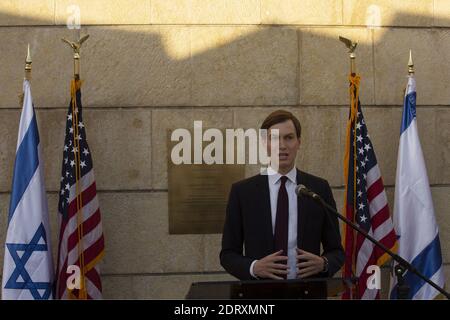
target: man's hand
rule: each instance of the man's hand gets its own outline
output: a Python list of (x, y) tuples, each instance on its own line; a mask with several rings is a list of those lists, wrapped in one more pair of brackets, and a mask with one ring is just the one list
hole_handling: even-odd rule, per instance
[(297, 248), (297, 278), (304, 278), (319, 273), (323, 271), (325, 262), (323, 258), (309, 252)]
[(287, 261), (289, 257), (281, 255), (284, 250), (279, 250), (281, 251), (276, 252), (265, 257), (255, 262), (253, 268), (253, 272), (257, 277), (262, 278), (267, 278), (279, 280), (284, 279), (279, 275), (287, 275), (288, 273), (287, 269), (289, 269), (287, 265), (283, 263), (278, 263), (281, 261)]

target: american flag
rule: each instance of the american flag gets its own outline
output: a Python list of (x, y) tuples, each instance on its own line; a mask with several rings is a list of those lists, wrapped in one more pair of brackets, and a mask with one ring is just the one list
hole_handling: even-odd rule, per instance
[[(390, 249), (396, 251), (396, 236), (392, 221), (390, 216), (387, 199), (380, 171), (361, 108), (359, 97), (359, 87), (360, 77), (356, 75), (350, 75), (351, 108), (347, 128), (347, 141), (345, 162), (346, 194), (344, 210), (347, 218), (357, 224), (370, 235)], [(356, 298), (363, 299), (379, 299), (379, 290), (367, 288), (367, 279), (372, 275), (373, 271), (368, 273), (367, 268), (372, 265), (382, 266), (390, 257), (360, 234), (356, 234), (350, 227), (345, 226), (344, 239), (344, 245), (346, 257), (344, 269), (344, 277), (358, 277), (359, 281), (357, 287)], [(342, 298), (349, 298), (350, 293), (346, 292)]]
[[(104, 241), (100, 211), (97, 195), (91, 154), (86, 139), (86, 133), (82, 116), (81, 93), (80, 89), (81, 85), (81, 80), (72, 80), (71, 87), (71, 100), (67, 116), (61, 180), (58, 206), (60, 229), (59, 235), (55, 297), (59, 299), (102, 299), (102, 289), (98, 263), (104, 253)], [(67, 281), (74, 271), (67, 273), (67, 268), (72, 265), (79, 267), (80, 273), (80, 282), (79, 289), (67, 286)]]

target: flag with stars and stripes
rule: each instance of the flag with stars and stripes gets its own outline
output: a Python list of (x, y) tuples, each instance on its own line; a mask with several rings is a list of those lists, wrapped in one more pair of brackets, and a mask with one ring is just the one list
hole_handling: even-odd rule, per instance
[[(369, 234), (388, 248), (394, 251), (396, 250), (396, 236), (392, 220), (390, 216), (387, 199), (380, 171), (363, 115), (359, 99), (359, 88), (360, 76), (351, 74), (350, 79), (350, 86), (351, 106), (347, 129), (347, 141), (344, 168), (346, 185), (345, 204), (344, 208), (346, 217), (357, 224)], [(361, 299), (378, 299), (380, 290), (367, 287), (368, 278), (372, 275), (373, 271), (368, 272), (368, 267), (372, 265), (382, 266), (390, 257), (359, 233), (355, 233), (350, 227), (345, 226), (344, 239), (344, 245), (346, 258), (343, 273), (343, 277), (358, 277), (359, 279), (354, 297)], [(345, 292), (343, 298), (350, 298), (349, 292)]]
[(102, 288), (98, 263), (104, 254), (104, 241), (102, 225), (91, 154), (86, 139), (86, 132), (82, 117), (81, 90), (81, 80), (72, 80), (71, 87), (71, 100), (67, 116), (58, 208), (60, 231), (58, 241), (58, 250), (56, 284), (56, 299), (102, 299)]

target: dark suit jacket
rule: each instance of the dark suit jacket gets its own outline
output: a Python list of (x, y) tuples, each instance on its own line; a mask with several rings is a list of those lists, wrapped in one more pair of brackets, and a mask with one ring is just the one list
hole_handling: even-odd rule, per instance
[[(220, 256), (221, 265), (232, 275), (242, 280), (249, 280), (254, 278), (250, 275), (250, 265), (256, 259), (260, 259), (274, 252), (274, 240), (273, 236), (268, 175), (258, 175), (233, 184), (229, 196), (225, 221)], [(329, 271), (313, 277), (325, 277), (334, 275), (341, 267), (344, 261), (344, 252), (342, 247), (337, 218), (326, 212), (314, 199), (303, 197), (298, 197), (298, 233), (297, 242), (299, 248), (320, 256), (320, 243), (323, 247), (323, 255), (329, 260)], [(297, 184), (302, 184), (322, 197), (331, 206), (336, 207), (332, 193), (327, 181), (304, 172), (297, 170)]]

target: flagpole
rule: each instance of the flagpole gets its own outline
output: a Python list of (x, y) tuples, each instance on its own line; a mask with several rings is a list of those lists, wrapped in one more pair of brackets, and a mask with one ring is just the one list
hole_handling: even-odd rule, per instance
[[(25, 69), (24, 67), (25, 72), (24, 79), (28, 81), (31, 81), (32, 60), (31, 58), (30, 47), (28, 43), (27, 52), (27, 56), (25, 60)], [(20, 108), (23, 108), (24, 93), (23, 91), (18, 95), (19, 99), (19, 104)]]
[(341, 36), (339, 36), (339, 40), (344, 43), (349, 50), (350, 66), (350, 71), (351, 75), (355, 75), (356, 73), (355, 61), (356, 57), (355, 51), (357, 46), (357, 43), (347, 38), (345, 38)]
[(89, 35), (85, 35), (76, 42), (72, 42), (62, 37), (62, 41), (68, 43), (73, 50), (74, 68), (74, 80), (72, 80), (71, 89), (72, 121), (72, 127), (74, 128), (73, 143), (76, 151), (75, 154), (75, 172), (77, 213), (78, 252), (81, 275), (80, 283), (81, 285), (78, 297), (80, 299), (87, 299), (87, 291), (85, 275), (84, 250), (83, 245), (84, 230), (83, 229), (83, 207), (82, 192), (80, 184), (81, 175), (80, 158), (80, 147), (78, 137), (79, 137), (78, 128), (79, 123), (78, 118), (77, 94), (80, 84), (80, 52), (81, 46), (89, 37)]
[(81, 45), (89, 38), (88, 34), (79, 39), (79, 40), (75, 42), (67, 40), (66, 38), (62, 38), (62, 41), (68, 43), (71, 47), (73, 49), (74, 69), (74, 79), (79, 81), (80, 77), (80, 53)]
[[(357, 44), (350, 39), (339, 36), (339, 40), (345, 44), (349, 51), (350, 65), (350, 75), (349, 79), (350, 83), (349, 91), (350, 95), (350, 117), (349, 121), (355, 121), (357, 113), (357, 109), (359, 92), (359, 80), (356, 76), (356, 71), (355, 62), (356, 56), (355, 51)], [(351, 159), (354, 168), (356, 168), (356, 157), (350, 158), (350, 149), (351, 147), (356, 148), (356, 139), (350, 147), (350, 142), (347, 142), (346, 149), (346, 152), (344, 173), (347, 180), (349, 177), (349, 170), (348, 163)], [(356, 249), (356, 243), (351, 239), (352, 247), (351, 251), (352, 253), (351, 263), (347, 263), (347, 257), (346, 260), (346, 266), (343, 273), (347, 275), (347, 268), (349, 268), (351, 274), (355, 274), (355, 266), (356, 266), (354, 253)], [(347, 236), (353, 239), (356, 235), (356, 231), (350, 231), (348, 227), (344, 227), (344, 242), (347, 247)], [(351, 134), (351, 129), (348, 125), (347, 130), (347, 141)], [(353, 186), (356, 187), (356, 175), (353, 173)], [(355, 198), (352, 204), (353, 212), (356, 205)], [(348, 184), (346, 183), (345, 193), (348, 194)], [(352, 291), (344, 294), (353, 296)], [(352, 190), (352, 194), (356, 194), (356, 190)], [(352, 130), (356, 130), (355, 126)], [(347, 202), (347, 197), (344, 201)], [(355, 137), (355, 132), (353, 134)]]
[[(389, 249), (379, 241), (374, 238), (352, 221), (348, 219), (344, 216), (339, 213), (336, 209), (331, 206), (326, 202), (318, 195), (308, 190), (310, 193), (308, 196), (319, 203), (330, 212), (349, 226), (367, 239), (394, 259), (398, 264), (395, 268), (395, 272), (398, 277), (403, 275), (406, 271), (412, 272), (445, 296), (448, 299), (450, 299), (450, 294), (436, 284), (424, 275), (411, 264), (400, 256), (395, 253)], [(407, 299), (407, 294), (409, 292), (403, 292), (406, 296), (402, 299)], [(401, 278), (399, 281), (403, 281)]]
[(408, 73), (410, 76), (414, 74), (414, 66), (412, 58), (412, 52), (410, 48), (409, 54), (408, 71)]
[[(51, 249), (47, 199), (45, 190), (44, 173), (38, 129), (29, 82), (31, 78), (32, 62), (29, 43), (28, 44), (24, 70), (25, 70), (22, 92), (19, 96), (20, 107), (21, 111), (18, 136), (11, 191), (11, 199), (8, 217), (8, 226), (7, 230), (3, 270), (2, 299), (7, 300), (52, 299), (53, 263)], [(22, 256), (17, 251), (26, 251)], [(32, 253), (40, 252), (37, 256)]]
[(27, 55), (25, 63), (25, 79), (29, 81), (31, 80), (32, 61), (31, 56), (30, 49), (30, 45), (28, 43), (27, 51)]

